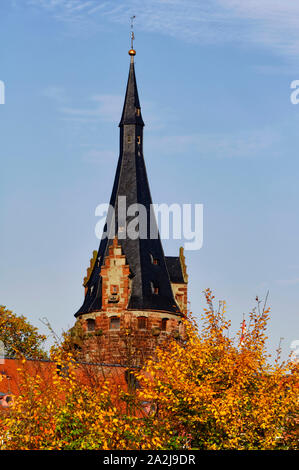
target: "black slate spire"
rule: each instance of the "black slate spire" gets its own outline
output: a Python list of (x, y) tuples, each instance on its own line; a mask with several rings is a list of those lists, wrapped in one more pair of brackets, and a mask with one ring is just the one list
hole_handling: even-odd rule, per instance
[[(134, 58), (135, 52), (132, 48), (129, 52), (131, 59), (129, 74), (124, 105), (120, 125), (120, 152), (110, 202), (115, 211), (115, 233), (118, 237), (118, 241), (130, 267), (132, 283), (128, 309), (165, 311), (170, 313), (181, 314), (174, 298), (160, 238), (157, 230), (156, 238), (150, 238), (150, 223), (156, 223), (153, 215), (152, 202), (143, 154), (143, 131), (144, 123), (142, 118), (134, 67)], [(109, 247), (114, 239), (105, 237), (101, 241), (93, 269), (86, 286), (87, 290), (84, 303), (75, 316), (100, 310), (102, 306), (102, 284), (100, 272)], [(127, 208), (133, 204), (140, 204), (145, 208), (147, 225), (146, 230), (146, 236), (133, 239), (127, 236), (123, 237), (129, 222), (136, 218), (137, 214), (120, 219), (119, 214), (120, 201), (125, 199)], [(106, 227), (108, 233), (112, 226), (107, 222)]]
[(141, 111), (136, 81), (134, 66), (134, 62), (132, 59), (131, 61), (128, 80), (125, 99), (121, 120), (119, 126), (133, 124), (137, 125), (144, 126), (144, 123), (141, 115)]

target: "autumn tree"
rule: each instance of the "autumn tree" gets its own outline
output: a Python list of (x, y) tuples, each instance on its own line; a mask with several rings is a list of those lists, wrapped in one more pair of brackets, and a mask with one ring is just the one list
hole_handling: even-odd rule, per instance
[(38, 329), (29, 322), (26, 317), (17, 315), (3, 306), (0, 306), (0, 341), (4, 342), (5, 354), (7, 358), (15, 357), (21, 355), (31, 358), (41, 359), (46, 358), (47, 355), (43, 349), (43, 345), (46, 339), (46, 336), (38, 333)]
[(24, 359), (20, 365), (19, 376), (20, 387), (18, 396), (14, 398), (14, 402), (6, 414), (0, 412), (0, 450), (80, 450), (84, 449), (121, 450), (130, 449), (135, 450), (150, 449), (179, 448), (180, 437), (170, 438), (170, 422), (160, 426), (158, 417), (150, 416), (143, 410), (141, 402), (135, 415), (126, 413), (127, 403), (131, 396), (125, 386), (114, 380), (103, 380), (99, 386), (91, 386), (72, 356), (62, 351), (60, 357), (56, 350), (56, 355), (45, 369), (36, 370), (34, 374), (28, 372), (28, 365)]
[(225, 305), (223, 301), (215, 311), (211, 291), (207, 290), (205, 294), (208, 307), (204, 312), (201, 323), (202, 327), (201, 332), (193, 320), (186, 321), (187, 340), (184, 346), (174, 341), (165, 348), (157, 348), (156, 358), (149, 361), (144, 370), (138, 377), (142, 384), (139, 398), (152, 402), (155, 406), (161, 423), (171, 423), (171, 428), (186, 436), (187, 441), (192, 448), (216, 450), (223, 449), (267, 449), (298, 448), (298, 435), (294, 435), (298, 413), (298, 364), (289, 360), (285, 362), (280, 362), (280, 350), (272, 365), (266, 350), (266, 332), (269, 310), (257, 300), (257, 307), (251, 312), (246, 330), (243, 325), (236, 339), (229, 337), (230, 322), (225, 319)]
[[(271, 362), (266, 350), (266, 332), (269, 310), (258, 301), (257, 308), (250, 313), (246, 328), (244, 322), (235, 339), (229, 333), (230, 323), (225, 317), (225, 305), (222, 301), (215, 310), (211, 290), (205, 293), (207, 302), (199, 327), (191, 318), (184, 320), (185, 328), (184, 339), (171, 339), (163, 346), (157, 347), (155, 354), (135, 376), (136, 380), (131, 383), (135, 389), (124, 381), (124, 370), (119, 367), (119, 377), (105, 377), (101, 368), (97, 369), (101, 380), (91, 382), (85, 370), (68, 348), (54, 348), (52, 359), (46, 369), (29, 373), (25, 358), (19, 374), (20, 391), (6, 415), (0, 413), (0, 442), (3, 449), (106, 449), (110, 450), (173, 449), (205, 449), (210, 450), (233, 449), (298, 449), (298, 364), (293, 360), (281, 361), (279, 349), (276, 359)], [(77, 341), (77, 332), (73, 332)]]

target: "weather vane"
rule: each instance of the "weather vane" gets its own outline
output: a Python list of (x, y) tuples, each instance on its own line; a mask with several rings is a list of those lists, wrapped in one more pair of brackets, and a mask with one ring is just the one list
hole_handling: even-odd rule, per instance
[(130, 17), (131, 21), (131, 48), (129, 52), (129, 54), (131, 57), (131, 61), (133, 61), (133, 58), (136, 53), (136, 51), (134, 49), (134, 38), (135, 40), (134, 32), (133, 27), (134, 29), (134, 19), (137, 17), (134, 15)]

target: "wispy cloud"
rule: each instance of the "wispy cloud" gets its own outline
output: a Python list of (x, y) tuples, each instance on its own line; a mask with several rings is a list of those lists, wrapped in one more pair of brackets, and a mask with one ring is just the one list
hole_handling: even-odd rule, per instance
[(162, 137), (148, 138), (148, 144), (150, 151), (154, 151), (175, 157), (177, 154), (188, 153), (196, 154), (201, 157), (210, 156), (214, 158), (255, 158), (259, 156), (261, 151), (264, 155), (264, 150), (271, 148), (271, 156), (275, 155), (275, 148), (280, 138), (279, 134), (269, 129), (260, 129), (231, 135), (218, 133), (212, 134), (201, 134), (199, 133), (187, 135), (175, 135)]
[(56, 102), (63, 103), (61, 102), (65, 102), (66, 98), (66, 93), (64, 88), (63, 87), (55, 86), (50, 86), (42, 90), (41, 94), (46, 97)]
[(236, 44), (250, 44), (266, 46), (277, 52), (290, 56), (296, 56), (299, 51), (299, 2), (282, 0), (143, 0), (120, 0), (116, 3), (111, 0), (18, 0), (22, 3), (26, 1), (28, 5), (43, 9), (58, 20), (73, 22), (94, 22), (101, 28), (105, 22), (116, 22), (128, 24), (128, 18), (132, 12), (136, 15), (136, 29), (161, 33), (188, 41), (201, 41), (212, 43), (232, 42)]
[(290, 286), (294, 285), (298, 285), (299, 283), (299, 278), (295, 278), (293, 279), (277, 280), (276, 282), (281, 285)]
[[(79, 106), (60, 106), (59, 111), (64, 120), (83, 123), (96, 122), (106, 122), (113, 123), (117, 125), (120, 120), (124, 100), (124, 96), (113, 94), (94, 94), (88, 101), (90, 105), (78, 107)], [(153, 131), (161, 129), (165, 124), (165, 115), (168, 121), (173, 118), (173, 114), (172, 110), (166, 109), (161, 109), (161, 106), (154, 102), (145, 100), (142, 107), (142, 111), (149, 125), (146, 127)], [(54, 87), (50, 87), (44, 91), (44, 95), (56, 101), (62, 101), (63, 93), (61, 89)]]
[(99, 94), (91, 97), (90, 101), (92, 105), (88, 108), (82, 107), (83, 108), (75, 107), (64, 107), (60, 108), (60, 112), (61, 112), (65, 119), (81, 122), (93, 122), (97, 121), (112, 122), (118, 122), (120, 118), (123, 101), (123, 97), (119, 95), (103, 94)]

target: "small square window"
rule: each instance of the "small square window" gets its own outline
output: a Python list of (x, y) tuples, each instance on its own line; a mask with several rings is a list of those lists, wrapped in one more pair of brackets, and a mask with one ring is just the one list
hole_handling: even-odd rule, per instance
[(118, 292), (118, 286), (116, 285), (111, 285), (111, 294), (117, 294)]
[(87, 330), (90, 331), (95, 331), (95, 320), (93, 319), (88, 319), (87, 322)]

